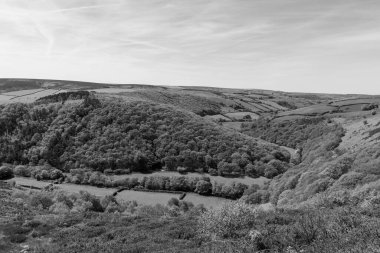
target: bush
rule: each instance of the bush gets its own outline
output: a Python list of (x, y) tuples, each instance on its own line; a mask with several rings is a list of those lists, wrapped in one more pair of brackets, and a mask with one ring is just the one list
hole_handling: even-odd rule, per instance
[(4, 166), (0, 167), (0, 180), (7, 180), (13, 178), (14, 176), (12, 169), (8, 166)]
[(169, 205), (167, 206), (179, 206), (179, 200), (178, 199), (173, 197), (173, 198), (170, 199), (167, 204)]
[(200, 216), (199, 221), (199, 227), (198, 231), (200, 235), (210, 239), (227, 238), (233, 238), (238, 236), (238, 231), (246, 228), (251, 228), (255, 220), (255, 216), (256, 212), (253, 206), (246, 204), (241, 201), (235, 202), (229, 202), (216, 209), (211, 209), (205, 212)]
[(19, 165), (14, 168), (14, 174), (18, 176), (27, 177), (31, 177), (31, 171), (27, 166), (21, 165)]
[(378, 105), (373, 103), (369, 104), (367, 104), (362, 106), (362, 111), (367, 111), (372, 110), (378, 108)]
[(244, 199), (246, 203), (251, 204), (261, 204), (269, 202), (270, 194), (268, 191), (264, 190), (257, 190), (257, 191), (250, 194), (246, 195), (245, 199)]
[(12, 243), (22, 243), (26, 241), (27, 240), (27, 236), (22, 234), (13, 234), (15, 235), (10, 235), (10, 237), (9, 238)]
[(338, 162), (330, 166), (323, 171), (323, 174), (328, 176), (334, 179), (338, 179), (339, 178), (344, 174), (348, 172), (351, 167), (353, 163), (354, 159), (350, 157), (344, 157), (340, 159), (339, 158)]
[(50, 194), (43, 192), (37, 192), (33, 194), (30, 199), (30, 205), (34, 207), (39, 207), (43, 209), (49, 209), (53, 204), (52, 196)]
[(32, 168), (31, 175), (34, 178), (38, 180), (56, 180), (64, 177), (63, 173), (59, 170), (49, 165), (44, 165), (42, 166), (36, 166)]
[(197, 182), (196, 186), (195, 193), (197, 193), (201, 195), (210, 195), (212, 192), (212, 184), (209, 182), (202, 180), (201, 180)]
[(187, 173), (187, 169), (184, 167), (178, 167), (177, 170), (178, 173), (182, 174), (186, 174)]

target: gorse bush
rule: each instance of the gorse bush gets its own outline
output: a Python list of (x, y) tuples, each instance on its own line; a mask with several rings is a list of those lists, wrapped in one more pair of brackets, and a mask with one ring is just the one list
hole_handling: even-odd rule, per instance
[[(354, 206), (330, 209), (313, 207), (298, 209), (282, 209), (267, 211), (240, 202), (239, 204), (227, 204), (219, 209), (206, 211), (199, 217), (198, 232), (200, 235), (213, 240), (217, 244), (221, 241), (224, 243), (231, 243), (236, 242), (236, 246), (235, 250), (244, 248), (246, 244), (251, 245), (251, 252), (261, 251), (270, 252), (370, 252), (377, 252), (380, 248), (380, 240), (378, 236), (380, 232), (380, 221), (378, 217), (367, 216), (362, 214), (360, 209), (355, 208)], [(239, 227), (234, 225), (239, 223)]]
[(245, 236), (241, 234), (242, 231), (246, 233), (245, 229), (248, 229), (252, 227), (254, 223), (256, 215), (256, 211), (254, 207), (241, 201), (236, 202), (229, 202), (216, 209), (212, 209), (208, 210), (202, 214), (199, 219), (199, 229), (198, 231), (202, 237), (203, 236), (214, 239), (223, 238), (234, 238), (240, 236)]

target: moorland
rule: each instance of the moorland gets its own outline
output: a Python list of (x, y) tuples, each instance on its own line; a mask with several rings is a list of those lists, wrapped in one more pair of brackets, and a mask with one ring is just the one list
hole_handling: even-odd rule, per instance
[(12, 79), (0, 79), (0, 252), (349, 252), (380, 252), (380, 117), (379, 112), (380, 96), (356, 94), (317, 94), (249, 89), (232, 89), (205, 87), (183, 87), (130, 84), (104, 84), (54, 80)]

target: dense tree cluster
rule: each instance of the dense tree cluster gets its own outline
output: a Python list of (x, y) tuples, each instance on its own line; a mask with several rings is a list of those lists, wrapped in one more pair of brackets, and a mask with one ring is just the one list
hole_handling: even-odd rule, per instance
[(38, 180), (59, 180), (63, 181), (64, 177), (63, 173), (59, 170), (47, 164), (46, 164), (42, 166), (29, 166), (19, 165), (13, 168), (13, 171), (15, 175), (25, 177), (32, 177)]
[(276, 144), (293, 148), (301, 148), (308, 141), (329, 133), (338, 131), (343, 132), (342, 126), (332, 123), (328, 124), (323, 117), (315, 117), (313, 118), (305, 118), (278, 122), (269, 120), (264, 118), (261, 118), (252, 122), (242, 124), (242, 132), (253, 137), (258, 137)]
[(211, 181), (209, 177), (164, 176), (147, 176), (139, 179), (135, 177), (115, 178), (105, 175), (99, 172), (88, 171), (84, 171), (80, 169), (73, 169), (70, 173), (66, 175), (66, 182), (70, 183), (90, 185), (99, 187), (120, 188), (139, 190), (156, 191), (181, 192), (193, 192), (201, 195), (221, 197), (223, 198), (236, 199), (240, 198), (248, 187), (247, 185), (232, 181), (228, 184), (225, 184)]
[[(283, 172), (289, 159), (289, 154), (274, 145), (259, 143), (254, 139), (225, 129), (196, 115), (167, 106), (144, 102), (126, 102), (104, 100), (102, 102), (90, 95), (80, 103), (72, 104), (53, 103), (45, 104), (11, 104), (0, 107), (0, 162), (39, 165), (49, 164), (57, 168), (67, 172), (73, 169), (88, 169), (102, 172), (107, 169), (112, 171), (147, 172), (164, 168), (168, 170), (175, 170), (179, 167), (183, 167), (188, 171), (204, 171), (215, 170), (220, 175), (226, 176), (251, 175), (264, 175), (272, 177)], [(282, 169), (277, 168), (278, 163), (282, 163)]]

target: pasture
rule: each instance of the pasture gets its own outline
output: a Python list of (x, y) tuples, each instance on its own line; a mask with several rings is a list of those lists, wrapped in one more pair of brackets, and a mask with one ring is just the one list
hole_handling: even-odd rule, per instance
[(239, 112), (227, 113), (224, 115), (230, 119), (229, 121), (234, 120), (242, 120), (245, 116), (249, 115), (251, 118), (251, 119), (255, 120), (253, 119), (258, 119), (260, 116), (258, 114), (251, 112), (247, 112), (248, 111), (244, 112)]
[(311, 115), (320, 115), (333, 111), (337, 109), (337, 107), (332, 105), (319, 104), (315, 104), (317, 105), (314, 105), (306, 107), (293, 110), (279, 113), (278, 115), (281, 116), (300, 115), (306, 115), (304, 116)]
[(242, 122), (223, 122), (222, 124), (223, 126), (228, 128), (233, 129), (240, 131)]
[(66, 92), (66, 90), (52, 89), (30, 89), (28, 90), (22, 90), (9, 92), (0, 94), (0, 104), (17, 103), (31, 103), (42, 97), (52, 95), (63, 92)]
[[(117, 195), (117, 200), (128, 201), (136, 201), (141, 204), (150, 205), (162, 204), (165, 205), (172, 198), (177, 198), (181, 195), (180, 191), (178, 194), (171, 193), (151, 192), (143, 192), (130, 190), (126, 190), (121, 192)], [(111, 195), (117, 190), (112, 188), (101, 188), (93, 186), (86, 185), (82, 185), (70, 184), (65, 183), (63, 184), (55, 185), (60, 189), (67, 192), (72, 193), (78, 193), (81, 191), (86, 191), (98, 197), (103, 197), (109, 195)], [(192, 193), (187, 193), (184, 200), (192, 202), (194, 205), (203, 204), (207, 208), (216, 207), (221, 205), (226, 202), (231, 201), (223, 198), (204, 196), (199, 195)], [(36, 180), (31, 178), (15, 177), (17, 178), (11, 179), (16, 182), (16, 185), (25, 185), (43, 188), (51, 183)]]
[(209, 119), (210, 119), (214, 121), (231, 121), (231, 119), (227, 117), (223, 116), (225, 115), (217, 114), (219, 115), (207, 115), (203, 117)]

